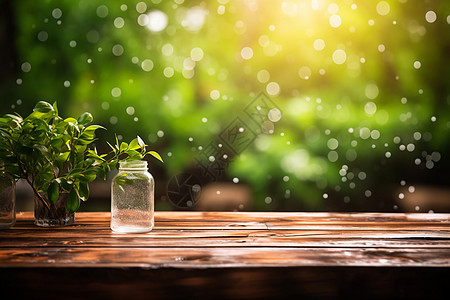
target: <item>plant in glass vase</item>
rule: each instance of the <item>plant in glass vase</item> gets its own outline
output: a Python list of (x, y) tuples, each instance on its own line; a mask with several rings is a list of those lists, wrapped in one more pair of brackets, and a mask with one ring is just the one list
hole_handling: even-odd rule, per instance
[(30, 115), (23, 119), (20, 115), (7, 114), (0, 119), (0, 161), (3, 161), (5, 171), (17, 179), (25, 179), (33, 190), (35, 198), (35, 224), (39, 226), (60, 226), (74, 223), (74, 213), (79, 207), (81, 201), (87, 201), (89, 194), (89, 183), (98, 177), (105, 178), (108, 171), (114, 169), (120, 159), (131, 160), (143, 159), (148, 153), (162, 162), (160, 155), (154, 151), (146, 151), (146, 145), (139, 136), (129, 143), (119, 142), (116, 137), (115, 145), (108, 144), (111, 149), (110, 153), (100, 154), (91, 145), (96, 140), (95, 135), (96, 130), (105, 128), (99, 125), (90, 124), (93, 120), (92, 114), (86, 112), (76, 119), (72, 117), (63, 119), (59, 116), (56, 102), (52, 105), (44, 101), (39, 101)]

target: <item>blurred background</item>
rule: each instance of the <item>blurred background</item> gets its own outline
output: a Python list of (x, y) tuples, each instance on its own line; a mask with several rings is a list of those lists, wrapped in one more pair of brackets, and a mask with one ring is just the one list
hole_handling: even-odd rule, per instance
[[(77, 116), (86, 111), (92, 112), (96, 124), (106, 127), (107, 131), (98, 132), (97, 148), (104, 152), (117, 135), (120, 140), (129, 141), (138, 135), (163, 156), (165, 164), (148, 157), (151, 172), (156, 180), (156, 210), (169, 210), (350, 211), (394, 211), (429, 212), (450, 211), (449, 160), (450, 99), (450, 2), (445, 0), (393, 0), (389, 1), (323, 0), (272, 1), (268, 0), (218, 0), (214, 1), (166, 0), (129, 1), (69, 0), (12, 1), (0, 0), (0, 67), (1, 114), (16, 112), (27, 116), (38, 100), (57, 101), (61, 116)], [(96, 181), (91, 184), (91, 198), (80, 206), (81, 211), (109, 211), (109, 181)], [(18, 209), (33, 210), (26, 184), (18, 182)]]

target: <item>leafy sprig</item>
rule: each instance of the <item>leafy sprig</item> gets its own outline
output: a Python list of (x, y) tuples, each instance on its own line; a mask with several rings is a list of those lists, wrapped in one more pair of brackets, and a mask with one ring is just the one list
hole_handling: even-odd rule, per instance
[(106, 129), (99, 125), (89, 125), (93, 120), (92, 114), (86, 112), (76, 119), (71, 117), (64, 119), (59, 116), (56, 102), (52, 105), (44, 101), (39, 101), (29, 116), (24, 118), (17, 114), (8, 114), (0, 119), (0, 159), (3, 163), (6, 171), (17, 179), (22, 178), (28, 182), (36, 195), (48, 208), (57, 201), (61, 193), (69, 193), (66, 205), (69, 211), (76, 211), (79, 207), (80, 201), (86, 201), (89, 196), (89, 183), (98, 177), (105, 178), (108, 172), (115, 169), (119, 160), (131, 160), (142, 159), (148, 154), (163, 162), (161, 157), (156, 151), (146, 151), (147, 146), (140, 137), (133, 139), (130, 143), (115, 141), (115, 145), (108, 144), (112, 151), (105, 154), (99, 154), (96, 148), (89, 147), (96, 141), (95, 133), (97, 129)]

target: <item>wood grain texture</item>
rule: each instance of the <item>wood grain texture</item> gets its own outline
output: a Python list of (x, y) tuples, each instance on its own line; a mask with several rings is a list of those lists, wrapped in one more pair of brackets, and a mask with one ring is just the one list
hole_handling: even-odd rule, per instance
[(67, 298), (73, 299), (95, 295), (100, 299), (130, 299), (130, 290), (133, 299), (146, 299), (150, 291), (155, 299), (183, 298), (187, 296), (199, 299), (222, 298), (253, 299), (307, 296), (342, 297), (375, 298), (389, 296), (414, 298), (439, 295), (447, 289), (442, 280), (450, 278), (450, 214), (320, 213), (292, 213), (270, 212), (266, 213), (190, 212), (155, 212), (155, 229), (146, 234), (118, 234), (110, 231), (110, 213), (77, 213), (75, 225), (57, 228), (40, 228), (33, 225), (33, 213), (17, 213), (17, 222), (14, 227), (0, 232), (0, 281), (4, 290), (18, 289), (20, 296), (28, 297), (43, 292), (48, 297), (53, 297), (71, 286), (72, 278), (76, 277), (83, 282), (83, 289)]
[(262, 267), (287, 266), (450, 266), (450, 216), (445, 214), (392, 214), (370, 213), (357, 214), (327, 213), (248, 213), (196, 212), (157, 212), (155, 216), (155, 229), (145, 234), (117, 234), (109, 229), (110, 213), (77, 213), (75, 225), (56, 228), (40, 228), (33, 225), (33, 213), (27, 212), (17, 214), (17, 225), (8, 230), (0, 232), (0, 266), (11, 267), (44, 266), (53, 267), (65, 267), (69, 264), (74, 267), (99, 266), (159, 268), (163, 267), (184, 268)]

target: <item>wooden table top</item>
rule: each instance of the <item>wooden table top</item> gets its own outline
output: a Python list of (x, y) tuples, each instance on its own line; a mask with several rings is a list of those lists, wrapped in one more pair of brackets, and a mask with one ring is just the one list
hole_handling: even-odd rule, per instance
[(291, 267), (337, 267), (341, 266), (360, 267), (450, 267), (450, 214), (355, 213), (294, 213), (272, 212), (155, 212), (155, 228), (146, 234), (117, 234), (110, 230), (110, 213), (94, 213), (86, 212), (76, 213), (75, 225), (56, 228), (40, 228), (33, 225), (33, 212), (18, 213), (16, 225), (7, 230), (0, 231), (0, 268), (42, 268), (51, 267), (72, 268), (86, 267), (119, 268), (128, 267), (149, 269), (172, 268), (195, 269), (218, 268)]

